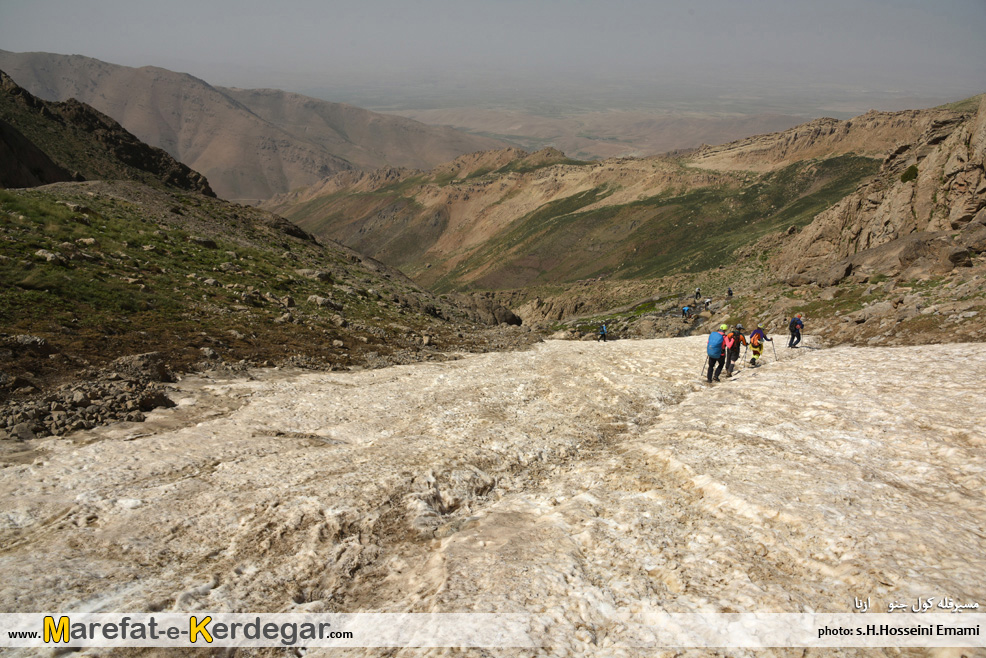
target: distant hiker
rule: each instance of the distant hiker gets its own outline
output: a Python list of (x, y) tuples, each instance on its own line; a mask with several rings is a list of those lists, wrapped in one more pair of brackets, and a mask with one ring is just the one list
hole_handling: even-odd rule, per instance
[(699, 286), (698, 288), (697, 286), (694, 297), (697, 302), (699, 300), (701, 295)]
[(607, 338), (607, 328), (605, 324), (602, 324), (599, 329), (599, 335), (597, 339), (597, 343), (599, 341), (606, 342)]
[(752, 357), (749, 364), (754, 367), (759, 367), (759, 360), (762, 354), (765, 341), (773, 341), (766, 335), (763, 323), (759, 323), (754, 331), (749, 336), (750, 345), (752, 353)]
[(796, 348), (801, 341), (801, 331), (804, 326), (801, 313), (799, 313), (794, 317), (792, 318), (789, 324), (790, 338), (788, 346), (790, 348)]
[(732, 298), (733, 294), (731, 287), (728, 287), (727, 290), (727, 298)]
[(720, 381), (719, 377), (724, 366), (725, 360), (725, 344), (724, 342), (725, 334), (728, 329), (728, 325), (722, 324), (719, 330), (710, 334), (707, 345), (708, 365), (707, 379), (709, 383)]
[(685, 305), (682, 309), (682, 318), (690, 317), (691, 315), (691, 307)]
[(728, 332), (724, 337), (724, 341), (726, 348), (726, 362), (725, 367), (727, 377), (731, 377), (736, 363), (740, 358), (740, 347), (748, 344), (746, 339), (743, 335), (743, 325), (737, 324), (734, 329)]
[(708, 311), (710, 306), (711, 300), (710, 298), (706, 298), (704, 302), (704, 306), (706, 311)]

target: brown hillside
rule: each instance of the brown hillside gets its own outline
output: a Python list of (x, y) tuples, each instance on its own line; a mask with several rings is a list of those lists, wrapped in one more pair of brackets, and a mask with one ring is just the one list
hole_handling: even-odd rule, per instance
[[(673, 158), (625, 159), (588, 163), (537, 164), (537, 157), (509, 151), (484, 154), (482, 161), (502, 166), (491, 171), (489, 164), (477, 167), (472, 155), (427, 173), (383, 171), (373, 175), (337, 175), (310, 190), (272, 199), (268, 207), (318, 235), (336, 240), (402, 269), (420, 283), (442, 291), (465, 288), (500, 289), (610, 275), (633, 277), (660, 275), (676, 267), (714, 266), (741, 242), (784, 225), (808, 223), (813, 215), (851, 191), (873, 168), (855, 156), (826, 165), (800, 165), (800, 170), (749, 178), (688, 167)], [(748, 193), (750, 199), (742, 204), (729, 197)], [(702, 237), (711, 230), (712, 241)]]
[(393, 113), (430, 124), (446, 125), (480, 134), (497, 136), (531, 150), (549, 144), (575, 158), (594, 159), (660, 154), (679, 149), (694, 148), (702, 144), (720, 144), (753, 135), (783, 130), (806, 121), (806, 117), (772, 114), (742, 115), (706, 115), (608, 109), (604, 111), (573, 113), (563, 116), (547, 116), (519, 110), (463, 107), (453, 108), (399, 110)]
[(962, 114), (942, 108), (893, 113), (869, 113), (849, 121), (817, 120), (783, 132), (704, 149), (681, 157), (624, 158), (586, 164), (566, 159), (559, 151), (549, 150), (530, 155), (514, 149), (465, 156), (427, 172), (387, 170), (360, 176), (338, 175), (310, 188), (272, 199), (269, 207), (318, 235), (334, 239), (403, 269), (420, 283), (442, 291), (466, 288), (502, 289), (599, 277), (642, 278), (720, 265), (737, 249), (776, 229), (803, 226), (877, 172), (877, 159), (933, 127), (962, 119)]
[[(116, 119), (128, 130), (147, 143), (162, 148), (207, 177), (222, 198), (253, 201), (313, 183), (333, 173), (352, 168), (350, 156), (357, 167), (379, 167), (394, 163), (412, 163), (416, 166), (433, 166), (459, 154), (496, 146), (496, 142), (393, 117), (280, 92), (253, 92), (216, 88), (193, 76), (154, 67), (133, 68), (106, 63), (88, 57), (0, 51), (0, 69), (6, 70), (16, 82), (44, 100), (77, 99)], [(259, 104), (256, 110), (237, 99)], [(277, 124), (282, 118), (288, 125)]]
[(386, 165), (397, 167), (429, 168), (468, 152), (502, 147), (502, 143), (495, 140), (471, 135), (446, 127), (433, 127), (399, 117), (370, 112), (348, 104), (334, 103), (273, 89), (248, 89), (220, 88), (223, 93), (247, 107), (258, 116), (296, 136), (300, 136), (360, 168), (373, 169)]

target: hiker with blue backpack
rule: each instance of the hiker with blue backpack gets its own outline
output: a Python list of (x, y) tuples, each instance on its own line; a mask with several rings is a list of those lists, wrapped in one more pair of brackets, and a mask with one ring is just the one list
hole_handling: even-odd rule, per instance
[(607, 338), (607, 329), (606, 324), (602, 324), (599, 329), (598, 335), (597, 342), (599, 341), (606, 342)]
[(789, 324), (790, 339), (788, 346), (790, 348), (797, 348), (799, 343), (801, 342), (801, 331), (804, 326), (801, 313), (797, 313), (795, 317), (792, 318)]
[(719, 378), (724, 366), (726, 354), (725, 337), (728, 327), (726, 324), (722, 324), (719, 330), (710, 334), (707, 346), (708, 366), (707, 379), (710, 384), (714, 381), (719, 383)]

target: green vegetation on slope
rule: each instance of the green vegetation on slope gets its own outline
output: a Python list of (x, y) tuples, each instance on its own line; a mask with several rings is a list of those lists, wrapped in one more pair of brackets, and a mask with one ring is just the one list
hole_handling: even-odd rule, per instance
[(769, 232), (809, 223), (815, 215), (835, 203), (857, 187), (860, 180), (877, 172), (880, 162), (851, 154), (821, 161), (801, 162), (761, 177), (746, 186), (703, 187), (680, 194), (667, 193), (630, 203), (582, 212), (578, 210), (606, 196), (602, 187), (548, 204), (515, 223), (506, 234), (493, 239), (433, 286), (438, 292), (461, 288), (471, 272), (486, 265), (486, 272), (472, 287), (499, 289), (611, 275), (626, 279), (657, 277), (680, 271), (695, 272), (723, 265), (737, 248), (750, 244)]
[[(177, 366), (202, 358), (197, 348), (210, 346), (229, 359), (278, 360), (298, 354), (324, 363), (350, 363), (347, 350), (367, 345), (387, 354), (398, 343), (380, 338), (434, 328), (438, 316), (452, 313), (396, 275), (338, 247), (318, 245), (292, 225), (269, 214), (196, 195), (171, 194), (132, 183), (68, 183), (34, 190), (0, 191), (0, 333), (38, 335), (79, 358), (99, 363), (123, 354), (160, 350), (168, 352)], [(308, 302), (311, 294), (324, 299), (323, 303)], [(391, 325), (402, 327), (395, 335)]]
[(977, 111), (983, 98), (983, 93), (975, 96), (955, 102), (939, 106), (940, 109), (946, 109), (962, 113), (973, 113)]

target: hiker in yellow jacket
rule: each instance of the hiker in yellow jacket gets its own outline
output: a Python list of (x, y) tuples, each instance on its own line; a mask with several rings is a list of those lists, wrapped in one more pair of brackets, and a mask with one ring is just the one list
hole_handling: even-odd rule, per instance
[(759, 360), (763, 351), (765, 342), (773, 340), (766, 335), (763, 324), (759, 323), (756, 329), (751, 333), (749, 338), (752, 355), (750, 362), (750, 366), (759, 367)]

